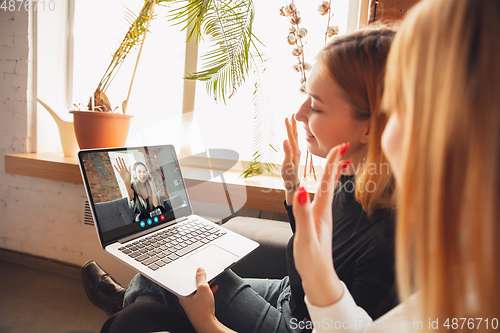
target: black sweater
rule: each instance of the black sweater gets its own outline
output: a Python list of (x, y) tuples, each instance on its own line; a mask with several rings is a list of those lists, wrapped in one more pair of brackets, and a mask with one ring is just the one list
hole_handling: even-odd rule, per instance
[[(332, 206), (333, 220), (332, 250), (334, 267), (339, 277), (346, 285), (358, 306), (362, 307), (374, 320), (393, 308), (397, 303), (397, 297), (395, 285), (394, 259), (394, 221), (393, 212), (386, 210), (375, 210), (370, 219), (355, 198), (354, 191), (354, 176), (341, 176), (339, 183), (336, 190)], [(304, 293), (299, 275), (295, 267), (293, 257), (293, 242), (294, 236), (292, 236), (287, 246), (287, 263), (292, 295), (290, 304), (293, 316), (300, 320), (310, 317), (304, 302)], [(285, 205), (290, 221), (292, 231), (295, 232), (295, 221), (291, 206)]]

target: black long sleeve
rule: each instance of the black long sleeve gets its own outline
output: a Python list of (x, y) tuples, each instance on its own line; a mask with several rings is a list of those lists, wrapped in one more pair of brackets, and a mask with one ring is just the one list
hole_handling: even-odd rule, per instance
[[(370, 219), (355, 198), (353, 188), (353, 176), (341, 176), (332, 205), (333, 223), (332, 247), (333, 263), (339, 277), (346, 285), (357, 304), (363, 308), (374, 320), (394, 307), (397, 303), (397, 296), (395, 286), (394, 255), (394, 221), (393, 212), (386, 210), (375, 210)], [(310, 318), (307, 308), (304, 302), (304, 293), (300, 277), (295, 267), (293, 257), (293, 235), (287, 246), (287, 264), (292, 294), (291, 303), (292, 313), (297, 319)], [(295, 221), (291, 207), (285, 204), (292, 230), (295, 234)]]

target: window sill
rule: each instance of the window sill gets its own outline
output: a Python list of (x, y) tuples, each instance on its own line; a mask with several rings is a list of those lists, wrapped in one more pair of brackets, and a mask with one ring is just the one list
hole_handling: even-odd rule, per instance
[[(7, 173), (78, 184), (83, 184), (80, 171), (77, 157), (65, 157), (60, 153), (45, 153), (41, 154), (31, 153), (26, 154), (17, 154), (5, 155), (5, 172)], [(284, 190), (281, 177), (277, 176), (265, 175), (253, 177), (249, 179), (244, 179), (240, 178), (240, 172), (229, 170), (224, 173), (224, 178), (227, 186), (227, 190), (231, 193), (231, 187), (241, 190), (241, 186), (246, 189), (247, 199), (243, 208), (273, 212), (278, 213), (286, 213), (283, 206), (284, 194)], [(191, 200), (212, 203), (212, 199), (210, 186), (217, 186), (216, 180), (206, 182), (201, 175), (206, 173), (200, 168), (194, 167), (181, 164), (187, 187), (195, 186), (204, 182), (203, 190), (189, 193)]]

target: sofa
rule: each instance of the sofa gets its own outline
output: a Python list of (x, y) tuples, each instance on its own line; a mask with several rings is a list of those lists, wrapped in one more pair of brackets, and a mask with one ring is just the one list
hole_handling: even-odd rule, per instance
[(289, 240), (292, 235), (292, 231), (288, 222), (248, 217), (237, 216), (224, 223), (223, 227), (256, 241), (261, 245), (237, 263), (230, 268), (241, 277), (248, 278), (282, 278), (287, 275), (286, 256), (286, 248)]
[(133, 214), (134, 210), (129, 205), (129, 201), (128, 197), (124, 197), (116, 200), (94, 204), (95, 212), (99, 219), (99, 223), (101, 232), (105, 232), (119, 227), (124, 226), (133, 222)]

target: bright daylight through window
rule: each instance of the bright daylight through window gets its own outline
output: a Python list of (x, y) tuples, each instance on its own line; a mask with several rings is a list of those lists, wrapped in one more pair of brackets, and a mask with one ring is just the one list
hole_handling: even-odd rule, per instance
[[(169, 7), (155, 6), (156, 17), (151, 22), (135, 77), (127, 111), (134, 116), (127, 145), (167, 143), (178, 145), (181, 137), (178, 126), (169, 126), (173, 119), (180, 119), (182, 108), (186, 32), (181, 30), (181, 25), (172, 26), (167, 17)], [(255, 14), (253, 32), (263, 45), (258, 45), (259, 50), (263, 52), (264, 63), (258, 72), (262, 96), (261, 114), (265, 117), (264, 140), (278, 149), (273, 162), (282, 163), (282, 142), (286, 135), (284, 119), (297, 111), (305, 96), (299, 92), (301, 76), (293, 68), (298, 59), (292, 55), (293, 46), (289, 45), (287, 38), (291, 25), (289, 19), (280, 15), (279, 11), (288, 1), (254, 0)], [(72, 68), (72, 100), (68, 102), (68, 106), (74, 103), (86, 105), (129, 26), (125, 17), (128, 10), (137, 15), (145, 2), (141, 0), (75, 0), (74, 21), (74, 46), (71, 59), (67, 62)], [(252, 75), (226, 103), (216, 104), (206, 91), (204, 83), (197, 82), (194, 113), (205, 148), (224, 148), (238, 151), (241, 160), (252, 160), (255, 121), (253, 94), (255, 79)], [(315, 56), (325, 42), (325, 34), (328, 24), (328, 17), (319, 15), (318, 7), (323, 1), (294, 0), (302, 19), (300, 26), (307, 29), (307, 35), (303, 40), (305, 61), (313, 65)], [(128, 56), (107, 92), (112, 108), (119, 107), (126, 98), (137, 56), (137, 47)], [(346, 33), (349, 3), (357, 6), (359, 0), (332, 0), (332, 17), (329, 25), (339, 26), (339, 34)], [(203, 54), (206, 46), (201, 42), (198, 55)], [(45, 19), (38, 24), (50, 24)], [(198, 60), (198, 71), (203, 62)], [(51, 61), (45, 57), (44, 62)]]

